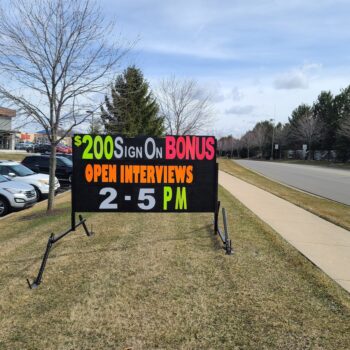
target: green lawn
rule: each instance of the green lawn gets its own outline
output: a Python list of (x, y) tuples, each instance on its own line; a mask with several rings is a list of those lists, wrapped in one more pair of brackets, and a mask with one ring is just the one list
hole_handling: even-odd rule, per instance
[(235, 252), (232, 256), (225, 255), (218, 238), (213, 236), (211, 214), (89, 214), (88, 220), (96, 234), (91, 238), (86, 237), (81, 229), (60, 241), (50, 255), (42, 286), (35, 290), (28, 290), (26, 277), (34, 277), (37, 272), (49, 233), (59, 233), (69, 225), (69, 192), (57, 198), (57, 208), (52, 215), (45, 215), (45, 202), (0, 221), (0, 349), (242, 349), (350, 349), (350, 296), (223, 189), (220, 189), (220, 200), (228, 212), (229, 226)]

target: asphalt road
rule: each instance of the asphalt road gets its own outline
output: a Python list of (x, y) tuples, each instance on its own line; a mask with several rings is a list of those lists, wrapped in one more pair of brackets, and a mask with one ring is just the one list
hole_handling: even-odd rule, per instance
[(279, 182), (295, 187), (308, 192), (340, 202), (345, 204), (350, 205), (350, 170), (336, 169), (316, 166), (280, 163), (275, 163), (263, 161), (241, 160), (235, 160), (238, 164), (251, 169)]

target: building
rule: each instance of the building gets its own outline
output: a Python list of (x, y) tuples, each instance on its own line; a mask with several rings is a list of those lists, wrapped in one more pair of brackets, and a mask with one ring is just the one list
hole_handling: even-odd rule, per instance
[(12, 120), (16, 115), (16, 111), (11, 109), (0, 107), (0, 151), (1, 149), (10, 150), (14, 150), (15, 148), (15, 139), (16, 131), (12, 129)]
[(18, 138), (18, 142), (24, 142), (22, 143), (30, 142), (34, 143), (35, 141), (35, 135), (34, 133), (20, 132)]
[[(18, 142), (30, 142), (38, 144), (45, 144), (49, 143), (48, 137), (47, 136), (45, 130), (41, 130), (43, 131), (38, 131), (34, 133), (23, 132), (19, 133), (19, 138)], [(71, 131), (67, 136), (62, 139), (60, 143), (64, 145), (69, 146), (71, 147), (72, 143), (72, 138), (73, 134)], [(62, 132), (60, 129), (58, 132), (58, 137), (62, 136)]]

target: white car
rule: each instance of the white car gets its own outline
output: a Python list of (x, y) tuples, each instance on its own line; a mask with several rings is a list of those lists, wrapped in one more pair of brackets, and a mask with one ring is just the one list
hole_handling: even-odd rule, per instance
[(36, 203), (37, 199), (36, 193), (35, 189), (31, 185), (16, 181), (12, 181), (1, 175), (0, 176), (0, 216), (5, 216), (11, 209), (22, 209), (30, 207)]
[[(17, 162), (8, 160), (0, 160), (0, 175), (4, 176), (8, 179), (13, 180), (32, 185), (35, 189), (38, 199), (42, 199), (47, 197), (49, 192), (49, 175), (34, 172), (25, 166)], [(55, 191), (57, 191), (60, 187), (59, 181), (55, 177)]]

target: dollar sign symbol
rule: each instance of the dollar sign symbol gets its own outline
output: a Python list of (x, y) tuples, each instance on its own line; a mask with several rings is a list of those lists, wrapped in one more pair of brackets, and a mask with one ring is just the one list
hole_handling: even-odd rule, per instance
[(82, 143), (81, 139), (81, 136), (75, 136), (74, 138), (74, 142), (75, 146), (79, 147), (79, 145), (80, 147)]

